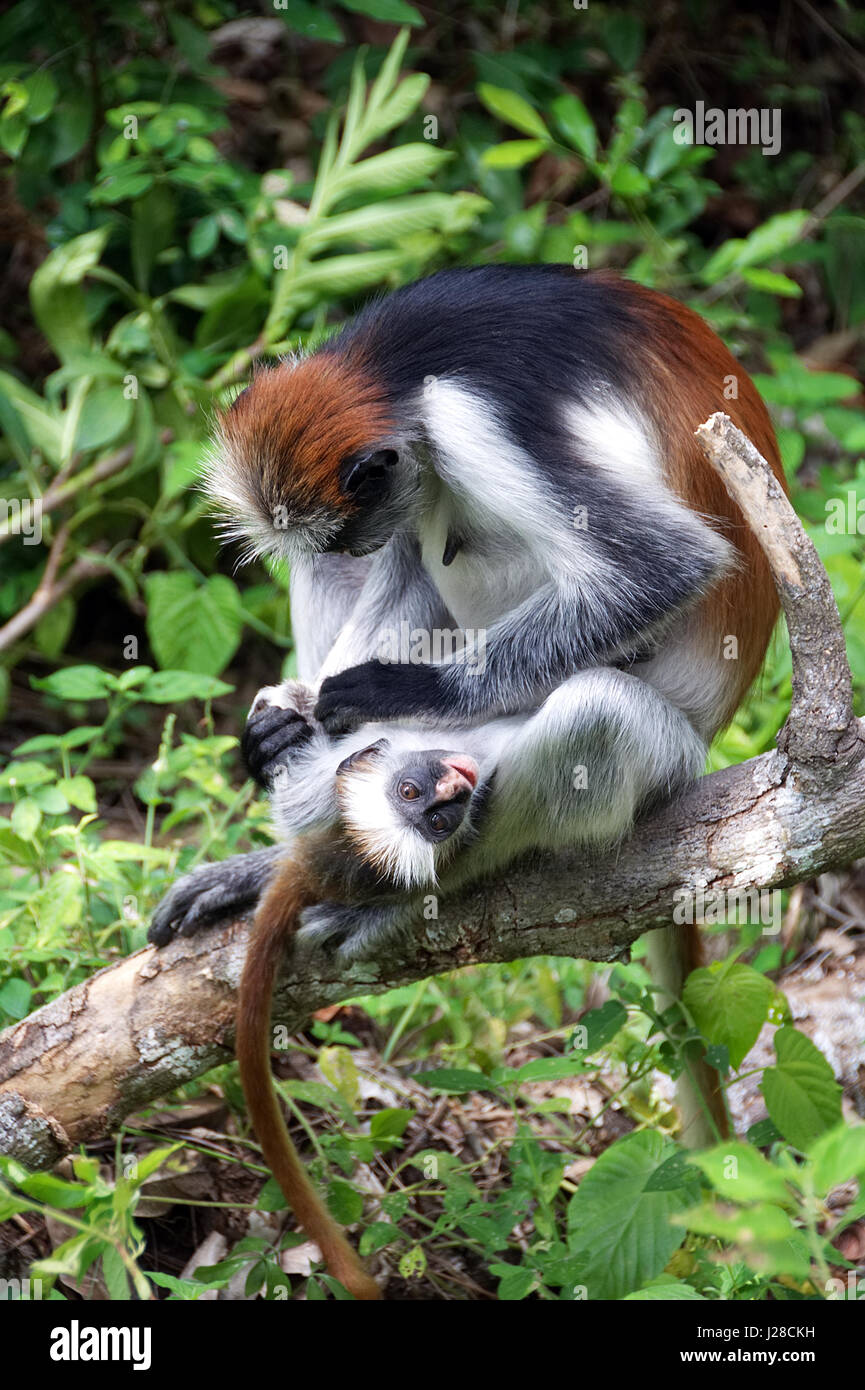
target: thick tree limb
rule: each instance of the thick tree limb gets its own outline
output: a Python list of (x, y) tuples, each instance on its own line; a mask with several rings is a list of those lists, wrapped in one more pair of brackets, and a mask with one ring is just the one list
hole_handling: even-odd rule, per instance
[[(687, 795), (643, 821), (631, 840), (592, 861), (576, 851), (513, 869), (482, 893), (475, 890), (440, 906), (439, 915), (372, 963), (364, 962), (341, 974), (320, 953), (291, 964), (278, 993), (274, 1017), (294, 1029), (316, 1008), (365, 992), (375, 992), (467, 964), (555, 953), (603, 961), (625, 957), (631, 943), (645, 931), (671, 925), (677, 890), (786, 887), (865, 854), (865, 722), (852, 718), (849, 675), (838, 613), (822, 565), (764, 460), (724, 416), (715, 416), (698, 431), (701, 443), (760, 538), (775, 574), (790, 629), (794, 666), (792, 710), (777, 751), (704, 778)], [(238, 920), (157, 951), (149, 948), (110, 967), (0, 1035), (0, 1153), (13, 1154), (30, 1166), (47, 1166), (69, 1147), (104, 1136), (133, 1110), (231, 1057), (234, 1004), (250, 922)]]

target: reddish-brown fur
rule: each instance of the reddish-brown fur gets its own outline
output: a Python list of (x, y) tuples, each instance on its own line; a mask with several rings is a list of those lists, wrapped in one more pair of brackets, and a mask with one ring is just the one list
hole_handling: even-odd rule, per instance
[(287, 947), (298, 928), (301, 911), (327, 894), (306, 857), (299, 851), (281, 863), (258, 907), (239, 992), (236, 1025), (236, 1053), (249, 1112), (265, 1158), (304, 1232), (317, 1243), (329, 1270), (359, 1301), (380, 1300), (381, 1292), (314, 1189), (288, 1133), (274, 1089), (270, 1064), (270, 1019), (274, 981)]
[[(696, 636), (706, 656), (717, 658), (728, 635), (737, 637), (738, 658), (726, 662), (730, 680), (719, 726), (731, 718), (760, 668), (779, 609), (777, 593), (761, 546), (694, 437), (694, 430), (714, 412), (722, 409), (751, 440), (770, 464), (781, 486), (787, 490), (777, 443), (768, 412), (749, 376), (700, 316), (677, 301), (626, 282), (610, 280), (635, 297), (638, 310), (650, 330), (650, 348), (638, 348), (645, 361), (644, 405), (663, 443), (665, 475), (671, 490), (695, 511), (718, 522), (717, 529), (738, 549), (739, 565), (703, 599), (698, 608)], [(738, 396), (726, 398), (732, 382)]]
[(286, 363), (258, 372), (248, 393), (241, 395), (220, 421), (225, 444), (261, 475), (256, 480), (268, 505), (290, 501), (300, 506), (324, 502), (344, 511), (350, 509), (339, 488), (338, 468), (345, 456), (379, 443), (394, 426), (374, 379), (359, 361), (325, 351), (294, 364)]

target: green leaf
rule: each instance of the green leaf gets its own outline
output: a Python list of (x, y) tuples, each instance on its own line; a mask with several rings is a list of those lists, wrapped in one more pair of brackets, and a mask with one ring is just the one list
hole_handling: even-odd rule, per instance
[(92, 269), (98, 265), (112, 228), (106, 225), (73, 238), (52, 251), (35, 273), (31, 285), (31, 298), (33, 291), (33, 282), (38, 281), (37, 301), (57, 285), (69, 286), (79, 284)]
[(371, 1255), (404, 1238), (397, 1226), (390, 1222), (383, 1221), (373, 1223), (362, 1231), (359, 1243), (359, 1250), (362, 1257)]
[(106, 697), (111, 687), (110, 676), (97, 667), (88, 665), (79, 665), (64, 669), (44, 678), (31, 677), (31, 686), (61, 699), (83, 701)]
[(693, 971), (686, 981), (683, 992), (683, 1001), (703, 1036), (708, 1042), (727, 1046), (732, 1067), (738, 1068), (755, 1041), (768, 1017), (775, 993), (773, 983), (748, 966), (735, 963), (727, 968), (716, 962), (710, 966)]
[(130, 1299), (130, 1291), (128, 1274), (118, 1251), (113, 1246), (108, 1246), (103, 1249), (102, 1260), (102, 1269), (107, 1291), (112, 1301), (121, 1301)]
[(393, 93), (379, 105), (370, 94), (363, 123), (363, 132), (366, 146), (380, 139), (388, 132), (403, 124), (408, 117), (419, 105), (428, 89), (430, 80), (426, 74), (418, 73), (406, 76)]
[(749, 1127), (746, 1133), (746, 1139), (752, 1145), (759, 1148), (769, 1147), (782, 1139), (780, 1132), (770, 1119), (766, 1118)]
[(346, 1226), (353, 1225), (361, 1219), (363, 1214), (363, 1197), (352, 1185), (342, 1179), (336, 1179), (329, 1184), (327, 1190), (327, 1206), (334, 1218), (342, 1225)]
[(623, 71), (631, 71), (635, 66), (643, 50), (645, 39), (644, 27), (640, 18), (623, 10), (613, 11), (607, 14), (603, 28), (603, 38), (608, 52)]
[(392, 1143), (401, 1138), (414, 1113), (412, 1110), (403, 1108), (385, 1108), (375, 1113), (372, 1117), (370, 1123), (370, 1137), (379, 1146)]
[[(59, 464), (62, 446), (62, 429), (56, 412), (39, 396), (10, 375), (0, 372), (0, 389), (7, 404), (13, 406), (27, 432), (28, 440), (22, 441), (25, 451), (29, 453), (30, 444), (41, 450), (52, 463)], [(8, 422), (4, 423), (8, 433)]]
[(637, 196), (643, 196), (651, 190), (651, 182), (641, 170), (630, 164), (624, 164), (617, 167), (608, 182), (612, 192), (624, 197)]
[(90, 192), (89, 200), (94, 206), (112, 205), (125, 200), (139, 197), (153, 186), (154, 176), (149, 170), (135, 165), (130, 161), (127, 165), (108, 175)]
[(207, 1283), (191, 1280), (183, 1280), (171, 1275), (148, 1270), (145, 1272), (148, 1279), (159, 1287), (166, 1289), (174, 1298), (170, 1297), (167, 1301), (174, 1301), (175, 1297), (179, 1301), (196, 1301), (201, 1295), (207, 1291)]
[(488, 148), (483, 152), (482, 161), (487, 167), (501, 169), (517, 169), (544, 153), (549, 148), (546, 141), (535, 139), (508, 141)]
[[(604, 1047), (616, 1036), (627, 1020), (627, 1010), (617, 999), (609, 999), (600, 1007), (586, 1012), (574, 1032), (574, 1050), (581, 1052), (585, 1055), (592, 1055)], [(585, 1037), (585, 1045), (579, 1044), (577, 1039)]]
[(156, 259), (172, 242), (175, 216), (174, 196), (164, 184), (155, 184), (143, 198), (137, 200), (132, 210), (132, 229), (130, 247), (134, 281), (137, 288), (143, 292), (147, 289), (152, 268)]
[(691, 1155), (691, 1162), (704, 1173), (720, 1196), (744, 1204), (760, 1201), (772, 1202), (782, 1206), (793, 1206), (792, 1193), (783, 1171), (771, 1163), (756, 1149), (749, 1144), (730, 1141), (704, 1152)]
[(43, 814), (58, 815), (66, 814), (69, 809), (69, 802), (57, 786), (47, 786), (36, 790), (34, 798)]
[(343, 42), (343, 34), (334, 16), (320, 7), (319, 3), (312, 3), (308, 0), (281, 0), (276, 13), (290, 29), (309, 38), (314, 38), (326, 42), (339, 43)]
[(393, 193), (416, 185), (439, 170), (440, 166), (452, 156), (428, 143), (415, 142), (398, 146), (357, 162), (342, 172), (333, 181), (334, 198), (341, 198), (350, 193)]
[(559, 1057), (538, 1058), (524, 1064), (514, 1072), (512, 1079), (520, 1084), (533, 1081), (562, 1079), (583, 1073), (586, 1069), (586, 1063), (583, 1056), (572, 1052)]
[(37, 802), (31, 798), (27, 797), (19, 801), (14, 805), (11, 815), (11, 824), (15, 833), (25, 840), (33, 840), (41, 824), (42, 818), (42, 812)]
[(425, 22), (421, 14), (405, 0), (339, 0), (343, 7), (385, 23), (406, 24), (414, 26), (423, 26)]
[(798, 242), (803, 231), (811, 216), (809, 210), (797, 209), (774, 215), (748, 235), (737, 259), (737, 268), (759, 264), (776, 256)]
[(724, 243), (709, 259), (702, 271), (704, 281), (711, 284), (733, 271), (739, 271), (775, 257), (798, 241), (811, 214), (804, 210), (793, 210), (772, 216), (745, 239), (733, 238)]
[(760, 1087), (771, 1118), (788, 1141), (803, 1152), (824, 1132), (841, 1121), (841, 1087), (835, 1080), (831, 1067), (821, 1052), (804, 1034), (786, 1025), (776, 1032), (774, 1042), (778, 1065), (765, 1069)]
[(15, 760), (0, 769), (0, 785), (12, 788), (34, 787), (44, 783), (53, 781), (53, 775), (50, 769), (40, 762), (35, 760)]
[(88, 393), (82, 407), (75, 439), (76, 448), (83, 451), (95, 450), (113, 442), (130, 428), (135, 404), (132, 399), (127, 399), (122, 388), (116, 384), (97, 387)]
[(92, 741), (102, 733), (101, 726), (80, 726), (63, 735), (39, 735), (17, 746), (16, 754), (20, 755), (26, 753), (49, 750), (63, 747), (70, 749)]
[(543, 121), (535, 109), (522, 97), (512, 90), (481, 82), (478, 87), (478, 94), (482, 102), (492, 114), (526, 134), (548, 142), (550, 138), (549, 133)]
[(33, 276), (30, 283), (30, 299), (34, 314), (42, 330), (61, 357), (65, 359), (89, 348), (92, 336), (80, 282), (98, 264), (111, 230), (107, 225), (74, 238), (52, 251)]
[(801, 1278), (807, 1277), (811, 1269), (808, 1245), (803, 1232), (795, 1227), (789, 1214), (777, 1205), (761, 1203), (740, 1209), (704, 1204), (674, 1218), (676, 1222), (701, 1235), (715, 1236), (740, 1247), (748, 1263), (762, 1272), (770, 1274), (786, 1273)]
[(29, 1014), (32, 995), (32, 988), (28, 982), (19, 978), (11, 978), (5, 982), (0, 990), (0, 1009), (4, 1010), (6, 1014), (17, 1020), (25, 1018)]
[(288, 1095), (297, 1100), (341, 1115), (349, 1122), (353, 1118), (353, 1112), (346, 1104), (341, 1095), (328, 1085), (313, 1081), (286, 1080), (280, 1083), (280, 1088)]
[(852, 1127), (844, 1125), (820, 1136), (810, 1148), (809, 1155), (814, 1167), (814, 1179), (817, 1193), (824, 1196), (833, 1188), (854, 1178), (860, 1180), (860, 1190), (865, 1171), (865, 1124)]
[(237, 209), (230, 207), (224, 207), (218, 214), (219, 227), (225, 236), (236, 244), (245, 244), (248, 234), (246, 221)]
[(72, 777), (59, 779), (57, 785), (61, 792), (71, 804), (86, 813), (96, 813), (97, 807), (94, 784), (91, 779), (80, 774)]
[(202, 586), (187, 572), (160, 572), (148, 576), (145, 582), (148, 605), (147, 628), (149, 640), (161, 666), (166, 669), (188, 670), (216, 676), (225, 668), (239, 645), (242, 628), (242, 605), (236, 585), (227, 576), (213, 575)]
[(327, 1082), (338, 1092), (349, 1106), (354, 1108), (359, 1092), (359, 1076), (355, 1062), (351, 1052), (347, 1047), (337, 1045), (320, 1049), (318, 1061), (319, 1069)]
[(57, 84), (50, 70), (46, 68), (40, 68), (24, 80), (23, 86), (27, 94), (26, 114), (30, 124), (36, 124), (42, 122), (49, 116), (54, 108), (58, 94)]
[(747, 284), (760, 291), (791, 298), (802, 296), (802, 289), (799, 284), (783, 274), (759, 268), (749, 268), (742, 271), (742, 277)]
[(63, 1209), (69, 1209), (83, 1205), (88, 1190), (84, 1184), (70, 1182), (50, 1173), (34, 1173), (28, 1175), (17, 1183), (26, 1194), (36, 1200)]
[(650, 1177), (645, 1188), (646, 1192), (665, 1191), (672, 1191), (688, 1186), (693, 1190), (694, 1186), (700, 1182), (700, 1175), (689, 1160), (689, 1154), (682, 1150), (678, 1150), (669, 1156)]
[(399, 238), (432, 228), (443, 231), (461, 230), (472, 222), (488, 205), (485, 200), (474, 195), (452, 195), (433, 193), (422, 193), (385, 200), (327, 218), (310, 228), (304, 243), (309, 252), (317, 252), (336, 241), (347, 241), (374, 244), (392, 244)]
[(0, 148), (13, 160), (18, 159), (25, 144), (29, 133), (30, 127), (25, 115), (22, 111), (8, 113), (6, 108), (0, 116)]
[(149, 675), (140, 687), (139, 692), (142, 699), (155, 704), (183, 703), (193, 699), (207, 700), (231, 693), (233, 686), (213, 677), (194, 672), (182, 670), (164, 670)]
[(42, 616), (33, 631), (33, 639), (36, 647), (42, 655), (52, 660), (56, 659), (63, 650), (72, 631), (76, 614), (76, 605), (72, 595), (68, 595)]
[(582, 100), (573, 93), (563, 93), (552, 102), (552, 110), (557, 126), (567, 141), (587, 160), (594, 160), (597, 148), (597, 132), (591, 116)]
[(500, 1301), (520, 1301), (526, 1298), (536, 1285), (538, 1276), (533, 1269), (517, 1265), (510, 1265), (498, 1262), (490, 1265), (490, 1273), (499, 1278), (498, 1297)]
[(426, 1255), (422, 1246), (416, 1244), (400, 1258), (398, 1269), (401, 1277), (407, 1280), (418, 1279), (422, 1276), (426, 1269), (427, 1265)]
[(692, 1204), (700, 1189), (694, 1184), (672, 1190), (648, 1191), (646, 1185), (675, 1149), (656, 1132), (644, 1131), (627, 1136), (606, 1150), (582, 1180), (568, 1207), (569, 1246), (573, 1254), (581, 1256), (576, 1283), (585, 1284), (590, 1300), (622, 1298), (662, 1272), (673, 1252), (682, 1244), (683, 1232), (670, 1225), (670, 1217)]
[(387, 251), (373, 251), (353, 255), (335, 256), (305, 266), (291, 283), (291, 294), (301, 300), (313, 302), (319, 298), (341, 297), (366, 288), (385, 279), (402, 268), (407, 254), (401, 250)]
[(624, 1296), (626, 1301), (706, 1301), (703, 1295), (691, 1286), (678, 1280), (672, 1280), (664, 1275), (660, 1280), (652, 1283), (646, 1287)]
[(189, 236), (189, 248), (191, 256), (197, 260), (209, 256), (216, 246), (219, 238), (219, 224), (214, 214), (208, 214), (194, 223)]
[(467, 1069), (444, 1068), (425, 1071), (414, 1075), (413, 1080), (427, 1089), (459, 1094), (494, 1089), (489, 1079), (484, 1073)]

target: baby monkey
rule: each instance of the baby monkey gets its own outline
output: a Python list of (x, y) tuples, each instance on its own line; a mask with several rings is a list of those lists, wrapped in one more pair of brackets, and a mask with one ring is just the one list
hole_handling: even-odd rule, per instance
[(479, 766), (470, 756), (435, 750), (396, 755), (385, 738), (344, 758), (336, 772), (336, 794), (339, 816), (334, 824), (300, 833), (278, 866), (257, 909), (240, 987), (236, 1026), (236, 1053), (249, 1112), (266, 1160), (306, 1235), (318, 1245), (329, 1271), (360, 1301), (378, 1300), (381, 1293), (314, 1188), (288, 1134), (274, 1088), (270, 1064), (270, 1022), (274, 984), (286, 950), (296, 936), (304, 908), (325, 900), (347, 904), (360, 902), (390, 887), (434, 883), (443, 857), (450, 858), (462, 836), (470, 832), (469, 808), (478, 782)]

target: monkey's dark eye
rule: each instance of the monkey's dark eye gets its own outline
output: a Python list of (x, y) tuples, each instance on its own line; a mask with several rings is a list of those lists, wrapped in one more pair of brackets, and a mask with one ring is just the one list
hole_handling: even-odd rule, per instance
[(437, 833), (446, 829), (446, 823), (443, 817), (437, 812), (433, 812), (429, 817), (428, 822), (431, 829)]
[(399, 786), (399, 793), (402, 798), (406, 800), (413, 800), (420, 796), (420, 790), (416, 784), (410, 781), (402, 781)]

